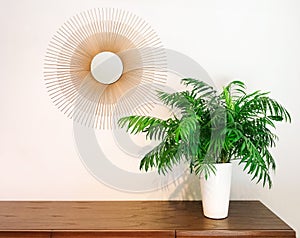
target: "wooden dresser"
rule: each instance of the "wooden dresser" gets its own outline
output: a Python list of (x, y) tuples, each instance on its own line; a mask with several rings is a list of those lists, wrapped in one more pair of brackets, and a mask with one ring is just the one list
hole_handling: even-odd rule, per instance
[(204, 237), (271, 237), (275, 238), (290, 237), (296, 237), (295, 232), (291, 228), (268, 209), (260, 201), (231, 201), (230, 206), (229, 217), (222, 220), (214, 220), (205, 218), (202, 213), (201, 201), (85, 201), (75, 202), (55, 201), (9, 202), (9, 201), (0, 202), (0, 238), (95, 238), (103, 237), (110, 238), (123, 237), (121, 238), (150, 237), (166, 238), (175, 237), (189, 238)]

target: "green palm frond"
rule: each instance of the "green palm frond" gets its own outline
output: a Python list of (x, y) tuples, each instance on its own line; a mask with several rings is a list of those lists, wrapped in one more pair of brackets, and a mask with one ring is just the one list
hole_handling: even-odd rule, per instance
[(188, 92), (176, 92), (171, 94), (164, 92), (159, 91), (158, 93), (157, 93), (160, 100), (167, 106), (171, 107), (171, 109), (172, 109), (176, 108), (180, 110), (182, 114), (188, 114), (192, 112), (192, 108), (193, 106), (192, 101), (191, 103), (188, 96)]
[(170, 170), (171, 170), (173, 166), (179, 163), (183, 155), (181, 149), (180, 150), (181, 145), (177, 143), (168, 136), (166, 136), (166, 138), (158, 145), (145, 155), (141, 161), (140, 165), (140, 169), (145, 169), (145, 171), (147, 171), (151, 168), (158, 168), (158, 172), (164, 174)]
[(141, 116), (131, 116), (119, 119), (120, 127), (126, 127), (128, 132), (134, 134), (142, 132), (151, 140), (160, 140), (159, 144), (145, 155), (141, 161), (140, 168), (147, 171), (151, 168), (157, 168), (160, 173), (165, 173), (182, 160), (186, 160), (189, 164), (191, 172), (200, 175), (207, 177), (216, 171), (213, 163), (226, 163), (232, 160), (240, 160), (240, 164), (244, 164), (244, 170), (260, 183), (272, 186), (270, 172), (276, 168), (276, 163), (269, 149), (276, 146), (277, 136), (274, 132), (276, 122), (282, 121), (291, 122), (291, 117), (288, 111), (279, 103), (270, 97), (268, 92), (256, 91), (247, 95), (245, 84), (240, 81), (233, 81), (223, 88), (221, 93), (217, 94), (213, 87), (206, 83), (192, 78), (184, 78), (181, 82), (188, 90), (172, 93), (158, 92), (159, 99), (167, 106), (180, 111), (180, 117), (174, 115), (166, 120), (153, 117)]
[(190, 86), (192, 87), (192, 91), (190, 91), (194, 94), (192, 95), (196, 95), (197, 94), (198, 96), (203, 98), (211, 96), (212, 98), (216, 94), (216, 90), (214, 90), (214, 88), (205, 82), (204, 81), (200, 81), (196, 79), (190, 78), (185, 78), (181, 80), (182, 84), (187, 85), (185, 86)]
[(127, 116), (129, 117), (124, 117), (119, 120), (118, 123), (120, 127), (125, 127), (127, 124), (127, 131), (131, 133), (132, 134), (136, 134), (140, 132), (146, 132), (146, 131), (149, 127), (153, 127), (157, 125), (164, 125), (165, 123), (165, 121), (161, 119), (153, 117), (147, 116)]

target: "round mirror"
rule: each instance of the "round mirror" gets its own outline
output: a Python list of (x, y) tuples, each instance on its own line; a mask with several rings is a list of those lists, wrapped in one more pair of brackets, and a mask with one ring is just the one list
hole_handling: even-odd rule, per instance
[(117, 81), (121, 76), (123, 72), (123, 65), (121, 60), (118, 55), (115, 54), (107, 51), (108, 52), (102, 52), (96, 55), (93, 59), (91, 63), (91, 72), (94, 78), (99, 82), (105, 84), (111, 84)]

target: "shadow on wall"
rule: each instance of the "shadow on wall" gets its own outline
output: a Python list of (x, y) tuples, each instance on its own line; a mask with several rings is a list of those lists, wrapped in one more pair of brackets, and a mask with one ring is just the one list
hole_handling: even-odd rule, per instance
[[(175, 190), (170, 194), (169, 199), (170, 200), (201, 200), (200, 184), (200, 180), (199, 177), (189, 173), (188, 169), (181, 177), (172, 184), (172, 186), (175, 186)], [(166, 189), (168, 188), (167, 186)]]
[[(242, 166), (239, 166), (237, 161), (233, 161), (232, 182), (231, 187), (231, 191), (230, 200), (245, 200), (247, 197), (247, 200), (260, 200), (261, 195), (263, 191), (270, 191), (266, 188), (262, 188), (261, 184), (257, 184), (253, 181), (251, 181), (251, 177), (243, 172)], [(169, 196), (168, 200), (201, 200), (200, 178), (193, 174), (190, 174), (188, 168), (180, 178), (176, 180), (171, 184), (163, 188), (166, 190), (171, 189), (174, 185), (175, 189)]]

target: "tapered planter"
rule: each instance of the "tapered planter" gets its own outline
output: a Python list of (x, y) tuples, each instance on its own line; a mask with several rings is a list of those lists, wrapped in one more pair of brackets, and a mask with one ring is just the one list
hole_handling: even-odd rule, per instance
[(200, 183), (202, 198), (202, 204), (204, 216), (214, 219), (222, 219), (227, 217), (228, 213), (230, 193), (231, 184), (232, 164), (230, 163), (222, 163), (218, 164), (215, 164), (216, 170), (216, 174), (211, 174), (206, 181), (203, 175), (200, 178)]

